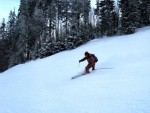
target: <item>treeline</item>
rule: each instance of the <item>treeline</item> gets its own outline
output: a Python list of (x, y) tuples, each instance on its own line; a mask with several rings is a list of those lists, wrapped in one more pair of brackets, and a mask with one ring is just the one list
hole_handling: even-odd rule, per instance
[(112, 0), (97, 0), (95, 9), (91, 8), (91, 0), (21, 0), (19, 10), (17, 16), (15, 11), (10, 11), (7, 23), (4, 18), (0, 25), (0, 72), (4, 71), (9, 68), (18, 64), (24, 63), (28, 61), (49, 56), (64, 50), (72, 49), (77, 47), (86, 42), (97, 37), (110, 36), (116, 35), (129, 34), (134, 33), (137, 28), (150, 25), (150, 0), (118, 0), (118, 5)]

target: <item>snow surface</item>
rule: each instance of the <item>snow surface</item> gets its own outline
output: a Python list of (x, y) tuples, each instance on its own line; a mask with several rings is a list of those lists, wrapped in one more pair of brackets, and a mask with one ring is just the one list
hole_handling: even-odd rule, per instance
[[(150, 69), (149, 71), (150, 63), (150, 27), (146, 27), (138, 30), (136, 34), (121, 36), (117, 36), (110, 38), (97, 39), (93, 40), (86, 44), (76, 49), (69, 51), (62, 52), (46, 58), (40, 59), (16, 66), (10, 69), (5, 72), (0, 74), (0, 113), (150, 113)], [(79, 73), (82, 73), (87, 62), (80, 63), (80, 66), (78, 62), (82, 57), (84, 57), (84, 51), (88, 51), (95, 54), (100, 59), (96, 65), (96, 70), (92, 72), (88, 75), (83, 76), (73, 80), (69, 79), (73, 76)]]

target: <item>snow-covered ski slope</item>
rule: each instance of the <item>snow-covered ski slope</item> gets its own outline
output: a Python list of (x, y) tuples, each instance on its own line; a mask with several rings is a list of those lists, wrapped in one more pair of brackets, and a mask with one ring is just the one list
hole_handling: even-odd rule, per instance
[[(135, 34), (122, 36), (117, 36), (109, 38), (97, 39), (91, 41), (84, 45), (79, 47), (76, 49), (69, 51), (62, 52), (46, 58), (40, 59), (16, 66), (10, 69), (5, 72), (0, 74), (0, 113), (150, 113), (150, 27), (146, 27), (138, 30)], [(82, 63), (78, 66), (79, 60), (83, 57), (85, 50), (95, 54), (98, 57), (99, 61), (96, 65), (97, 70), (93, 71), (88, 75), (83, 76), (73, 80), (69, 79), (73, 76), (79, 73), (82, 73), (87, 63), (86, 61)]]

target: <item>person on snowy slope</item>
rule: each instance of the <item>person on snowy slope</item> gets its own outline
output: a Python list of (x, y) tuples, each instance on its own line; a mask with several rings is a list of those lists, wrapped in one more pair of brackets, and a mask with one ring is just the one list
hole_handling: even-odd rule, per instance
[[(94, 54), (90, 54), (90, 53), (86, 51), (85, 53), (85, 57), (80, 60), (79, 59), (79, 63), (84, 61), (87, 60), (88, 62), (88, 64), (85, 68), (85, 72), (86, 74), (89, 73), (89, 69), (92, 68), (92, 70), (95, 70), (95, 64), (97, 61), (97, 59), (96, 61), (94, 57), (95, 55)], [(94, 55), (94, 56), (93, 57), (93, 55)]]

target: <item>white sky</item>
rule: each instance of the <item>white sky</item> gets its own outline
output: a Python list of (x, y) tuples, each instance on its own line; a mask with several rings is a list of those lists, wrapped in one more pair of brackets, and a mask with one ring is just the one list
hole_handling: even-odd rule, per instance
[[(14, 7), (17, 14), (20, 3), (20, 0), (0, 0), (0, 23), (1, 23), (3, 18), (5, 18), (6, 21), (8, 17), (11, 10), (14, 10)], [(95, 5), (95, 1), (97, 0), (91, 0), (92, 7), (93, 6)]]

